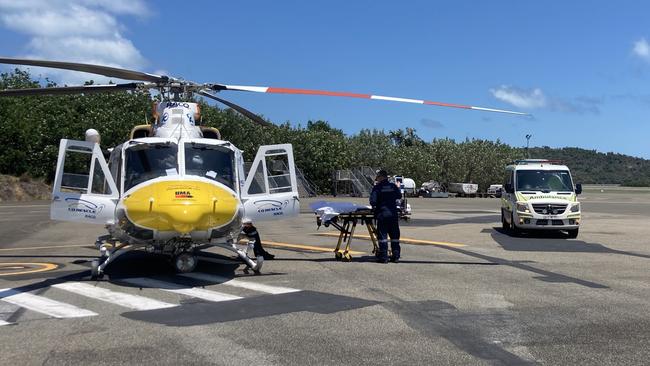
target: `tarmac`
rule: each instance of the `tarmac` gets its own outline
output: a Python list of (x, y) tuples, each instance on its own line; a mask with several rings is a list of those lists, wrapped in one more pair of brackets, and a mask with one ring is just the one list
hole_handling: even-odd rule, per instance
[[(102, 280), (89, 279), (90, 260), (96, 257), (95, 238), (105, 233), (103, 227), (49, 221), (49, 202), (0, 203), (0, 365), (136, 364), (179, 365), (364, 365), (369, 364), (504, 365), (536, 364), (555, 365), (647, 365), (650, 358), (650, 192), (587, 190), (581, 197), (583, 216), (579, 238), (570, 240), (562, 233), (527, 233), (516, 238), (501, 230), (498, 198), (410, 199), (414, 216), (401, 227), (404, 240), (401, 263), (378, 264), (373, 261), (372, 246), (360, 229), (352, 244), (353, 262), (335, 261), (336, 232), (332, 227), (317, 229), (314, 215), (307, 205), (317, 199), (302, 199), (300, 216), (290, 220), (257, 224), (267, 250), (278, 259), (265, 262), (262, 275), (244, 274), (242, 265), (223, 250), (210, 250), (202, 254), (196, 273), (176, 275), (164, 258), (142, 252), (129, 253), (114, 262)], [(364, 199), (336, 198), (336, 200), (366, 203)]]

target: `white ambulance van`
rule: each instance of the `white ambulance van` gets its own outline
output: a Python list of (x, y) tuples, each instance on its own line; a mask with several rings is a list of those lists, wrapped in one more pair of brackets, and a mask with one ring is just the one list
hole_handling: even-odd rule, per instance
[(581, 206), (576, 197), (582, 193), (582, 187), (580, 183), (574, 186), (569, 168), (559, 162), (539, 159), (528, 159), (526, 160), (519, 160), (506, 167), (506, 177), (503, 187), (501, 199), (502, 203), (501, 216), (503, 229), (517, 234), (523, 230), (535, 229), (565, 231), (569, 234), (570, 239), (578, 236), (581, 217)]

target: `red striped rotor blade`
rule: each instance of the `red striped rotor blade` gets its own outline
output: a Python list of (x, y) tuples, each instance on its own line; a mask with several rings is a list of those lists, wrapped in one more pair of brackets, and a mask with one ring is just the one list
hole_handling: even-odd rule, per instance
[(218, 91), (222, 90), (241, 91), (275, 94), (312, 95), (323, 96), (346, 97), (390, 101), (397, 102), (419, 104), (473, 110), (511, 114), (518, 115), (528, 115), (528, 113), (506, 110), (473, 106), (416, 99), (367, 94), (319, 90), (256, 86), (231, 85), (219, 84), (213, 84), (212, 89)]

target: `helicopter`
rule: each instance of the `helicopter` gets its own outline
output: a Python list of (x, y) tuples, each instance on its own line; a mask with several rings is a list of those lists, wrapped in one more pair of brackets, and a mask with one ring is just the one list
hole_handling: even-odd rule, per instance
[(250, 169), (246, 172), (242, 151), (221, 136), (217, 129), (201, 125), (200, 105), (193, 100), (196, 95), (218, 102), (238, 112), (258, 124), (269, 127), (274, 125), (242, 107), (214, 94), (226, 91), (347, 97), (429, 105), (519, 115), (527, 113), (497, 109), (397, 97), (319, 90), (193, 82), (178, 78), (113, 67), (84, 63), (0, 57), (0, 63), (61, 69), (90, 73), (131, 81), (127, 83), (0, 90), (0, 97), (46, 95), (157, 91), (159, 101), (153, 103), (154, 123), (134, 126), (128, 140), (110, 150), (107, 161), (97, 138), (84, 141), (61, 139), (53, 184), (50, 219), (88, 224), (104, 225), (108, 233), (99, 237), (95, 243), (101, 254), (91, 262), (91, 276), (95, 278), (103, 275), (108, 265), (121, 255), (134, 249), (165, 255), (179, 273), (193, 272), (198, 262), (197, 252), (210, 247), (219, 247), (235, 253), (254, 273), (260, 273), (264, 257), (250, 258), (245, 250), (236, 246), (243, 218), (258, 221), (288, 219), (299, 214), (300, 206), (292, 144), (263, 145), (259, 147)]

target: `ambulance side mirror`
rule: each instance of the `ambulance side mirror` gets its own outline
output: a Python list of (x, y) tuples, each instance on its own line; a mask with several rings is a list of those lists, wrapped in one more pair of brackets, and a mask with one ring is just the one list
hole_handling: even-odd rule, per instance
[(582, 192), (582, 185), (581, 183), (577, 183), (575, 189), (575, 191), (576, 195), (580, 195)]
[(514, 188), (512, 184), (510, 183), (508, 183), (504, 185), (504, 189), (506, 193), (514, 193)]

